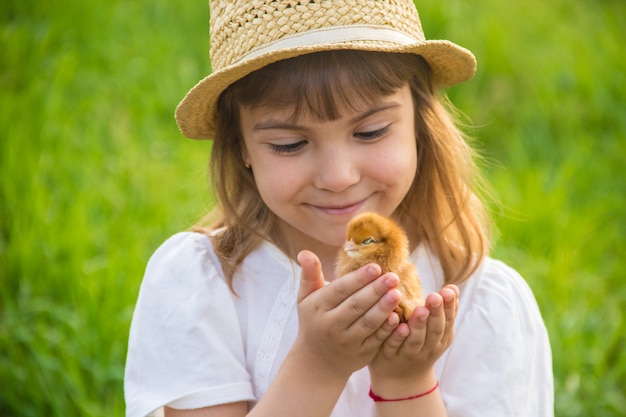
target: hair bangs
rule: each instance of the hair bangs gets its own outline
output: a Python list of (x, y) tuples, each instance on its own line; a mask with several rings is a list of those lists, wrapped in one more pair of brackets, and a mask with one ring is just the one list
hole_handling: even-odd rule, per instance
[[(296, 120), (304, 113), (311, 115), (321, 121), (335, 120), (347, 114), (363, 111), (382, 97), (393, 94), (409, 82), (413, 73), (407, 70), (407, 65), (402, 65), (403, 56), (376, 52), (354, 51), (326, 51), (301, 56), (297, 58), (273, 63), (253, 73), (231, 86), (235, 91), (233, 96), (238, 98), (238, 104), (247, 107), (269, 107), (277, 109), (293, 109), (291, 118)], [(407, 54), (404, 58), (417, 58)]]

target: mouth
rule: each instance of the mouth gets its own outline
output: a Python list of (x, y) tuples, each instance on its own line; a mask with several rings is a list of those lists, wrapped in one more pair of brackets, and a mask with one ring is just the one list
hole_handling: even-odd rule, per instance
[(349, 215), (355, 215), (359, 210), (365, 201), (364, 200), (354, 203), (342, 204), (323, 206), (312, 206), (330, 215), (343, 215), (341, 216)]

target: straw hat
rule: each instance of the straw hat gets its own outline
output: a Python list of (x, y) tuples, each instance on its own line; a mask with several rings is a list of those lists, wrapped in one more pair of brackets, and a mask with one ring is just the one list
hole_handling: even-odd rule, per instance
[(176, 119), (180, 130), (186, 137), (198, 139), (210, 139), (214, 135), (216, 106), (219, 95), (231, 84), (256, 70), (273, 62), (309, 53), (329, 50), (354, 49), (369, 51), (412, 53), (421, 55), (430, 64), (437, 87), (444, 88), (470, 79), (476, 70), (476, 61), (474, 55), (466, 49), (446, 40), (425, 40), (418, 13), (411, 0), (210, 0), (210, 45), (213, 73), (202, 80), (188, 92), (176, 109)]

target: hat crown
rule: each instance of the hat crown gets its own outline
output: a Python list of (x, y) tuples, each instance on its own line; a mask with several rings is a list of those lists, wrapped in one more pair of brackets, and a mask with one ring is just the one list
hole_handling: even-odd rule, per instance
[[(238, 0), (210, 0), (210, 15), (211, 59), (213, 71), (218, 71), (243, 60), (249, 55), (266, 47), (275, 42), (304, 34), (327, 29), (350, 28), (357, 30), (364, 27), (387, 29), (411, 38), (416, 42), (424, 41), (424, 35), (417, 10), (411, 0), (254, 0), (250, 1)], [(352, 42), (359, 40), (352, 38)]]

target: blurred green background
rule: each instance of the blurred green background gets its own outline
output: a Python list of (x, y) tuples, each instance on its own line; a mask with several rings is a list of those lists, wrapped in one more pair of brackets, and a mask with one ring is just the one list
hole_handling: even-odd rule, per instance
[[(2, 0), (0, 10), (0, 416), (123, 416), (123, 371), (130, 320), (146, 261), (166, 237), (192, 224), (210, 206), (205, 173), (211, 143), (183, 139), (175, 125), (172, 112), (183, 94), (208, 71), (208, 10), (204, 1), (80, 1)], [(553, 349), (557, 416), (618, 416), (626, 409), (626, 298), (624, 237), (626, 233), (626, 56), (622, 50), (626, 36), (626, 3), (622, 0), (528, 0), (523, 2), (442, 0), (419, 2), (427, 37), (451, 39), (476, 53), (480, 66), (475, 80), (450, 90), (449, 96), (472, 121), (478, 148), (486, 158), (485, 171), (501, 199), (494, 209), (499, 233), (494, 254), (523, 273), (535, 292), (549, 330)]]

